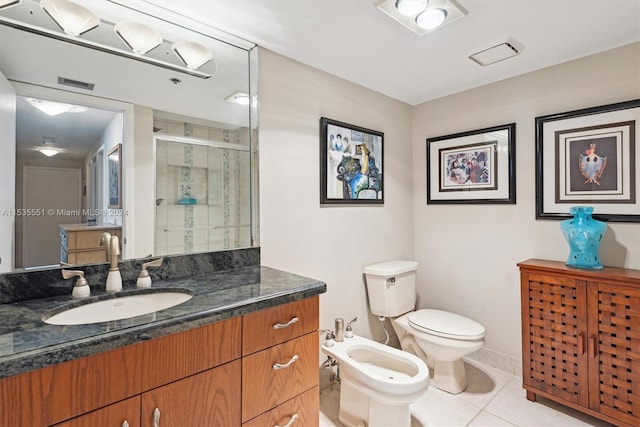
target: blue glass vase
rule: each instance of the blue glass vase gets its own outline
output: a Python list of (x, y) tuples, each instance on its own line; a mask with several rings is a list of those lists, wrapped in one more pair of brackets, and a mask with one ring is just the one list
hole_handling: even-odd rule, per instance
[(559, 224), (569, 245), (570, 251), (566, 265), (573, 267), (588, 269), (604, 269), (598, 254), (600, 244), (606, 230), (606, 224), (592, 218), (593, 207), (583, 206), (570, 207), (570, 214), (574, 215), (573, 219), (564, 220)]

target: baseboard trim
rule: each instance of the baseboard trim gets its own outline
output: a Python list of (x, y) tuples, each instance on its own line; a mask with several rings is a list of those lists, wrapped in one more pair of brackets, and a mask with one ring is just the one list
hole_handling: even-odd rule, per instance
[(466, 358), (485, 364), (504, 371), (514, 375), (521, 376), (522, 374), (522, 363), (520, 359), (494, 350), (484, 347), (479, 350), (466, 356)]

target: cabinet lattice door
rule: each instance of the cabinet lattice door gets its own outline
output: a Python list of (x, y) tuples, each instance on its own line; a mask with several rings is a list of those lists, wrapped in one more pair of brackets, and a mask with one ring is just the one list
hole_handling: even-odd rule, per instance
[(530, 274), (528, 284), (529, 312), (529, 333), (523, 336), (529, 340), (528, 360), (524, 360), (525, 368), (528, 364), (528, 379), (532, 386), (571, 402), (583, 405), (588, 405), (588, 386), (585, 382), (587, 371), (585, 344), (586, 325), (583, 321), (586, 313), (586, 294), (584, 282), (577, 284), (575, 280), (558, 277), (534, 274)]
[(590, 306), (596, 305), (598, 316), (590, 316), (590, 336), (597, 337), (597, 350), (594, 355), (598, 358), (598, 364), (592, 364), (591, 378), (598, 380), (591, 383), (591, 390), (597, 390), (597, 393), (593, 393), (591, 407), (605, 414), (634, 424), (640, 417), (640, 290), (610, 285), (603, 283), (589, 283), (590, 295)]

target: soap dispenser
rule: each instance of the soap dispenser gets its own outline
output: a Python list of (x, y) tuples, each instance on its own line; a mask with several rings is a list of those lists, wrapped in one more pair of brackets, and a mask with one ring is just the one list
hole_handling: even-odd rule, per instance
[(109, 243), (110, 253), (110, 266), (107, 278), (106, 289), (107, 292), (117, 292), (122, 290), (122, 279), (121, 274), (118, 267), (118, 256), (120, 255), (119, 240), (118, 236), (111, 236)]
[(149, 273), (147, 269), (152, 267), (156, 268), (161, 266), (163, 262), (163, 258), (159, 258), (159, 259), (152, 261), (147, 262), (142, 264), (142, 269), (137, 280), (136, 284), (137, 288), (146, 288), (151, 287), (152, 281)]

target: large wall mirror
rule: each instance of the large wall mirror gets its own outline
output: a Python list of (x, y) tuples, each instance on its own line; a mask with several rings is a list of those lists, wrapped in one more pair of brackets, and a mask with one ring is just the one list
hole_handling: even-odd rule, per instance
[[(122, 259), (233, 249), (258, 245), (257, 172), (257, 50), (254, 44), (168, 10), (157, 1), (89, 0), (0, 1), (0, 204), (0, 273), (55, 266), (106, 262), (106, 250), (100, 246), (100, 235), (105, 232), (121, 236)], [(91, 13), (78, 21), (74, 17), (87, 11)], [(70, 5), (73, 10), (70, 16), (63, 10)]]

